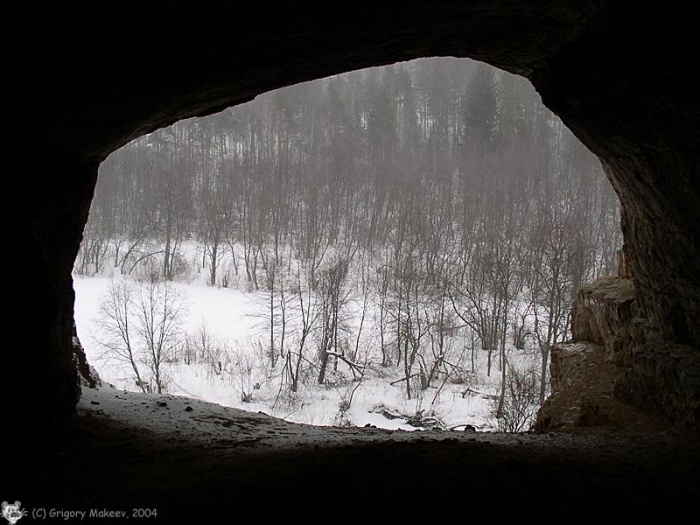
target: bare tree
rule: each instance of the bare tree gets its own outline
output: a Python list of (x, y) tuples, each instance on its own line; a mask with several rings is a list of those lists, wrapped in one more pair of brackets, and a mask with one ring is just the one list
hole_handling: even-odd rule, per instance
[(287, 282), (284, 265), (282, 260), (266, 250), (262, 252), (263, 267), (265, 271), (265, 286), (264, 295), (259, 295), (265, 304), (265, 314), (260, 315), (264, 320), (265, 329), (268, 333), (268, 347), (267, 351), (268, 359), (271, 368), (275, 368), (279, 358), (284, 358), (286, 351), (287, 331), (289, 323), (289, 311), (294, 300), (293, 294), (289, 293), (286, 288)]
[(293, 291), (297, 305), (297, 327), (296, 349), (294, 350), (290, 347), (286, 354), (284, 370), (285, 374), (289, 379), (290, 388), (291, 392), (297, 392), (302, 376), (303, 363), (309, 363), (306, 353), (312, 335), (316, 329), (321, 312), (308, 279), (304, 279), (302, 271), (297, 268), (296, 277), (296, 284)]
[(154, 383), (157, 393), (163, 393), (167, 387), (167, 379), (164, 368), (165, 364), (175, 360), (184, 341), (184, 334), (182, 330), (183, 315), (185, 314), (184, 297), (171, 283), (152, 280), (140, 283), (136, 299), (136, 313), (137, 331), (144, 346), (143, 353), (143, 361), (150, 373), (150, 377)]
[(144, 381), (140, 370), (141, 358), (138, 338), (136, 334), (136, 328), (132, 323), (135, 317), (134, 306), (134, 288), (131, 282), (124, 281), (112, 281), (100, 302), (96, 324), (98, 331), (93, 337), (96, 343), (102, 349), (101, 358), (106, 362), (126, 363), (132, 370), (135, 383), (143, 392), (147, 392), (148, 382)]
[[(144, 392), (154, 390), (159, 393), (165, 392), (167, 385), (167, 379), (164, 368), (166, 363), (175, 360), (184, 338), (181, 328), (182, 317), (185, 312), (183, 296), (168, 282), (147, 281), (136, 284), (124, 281), (111, 284), (100, 303), (97, 325), (99, 331), (95, 336), (96, 343), (102, 348), (104, 359), (128, 364), (133, 371), (135, 384)], [(143, 369), (147, 370), (147, 375), (143, 374)]]
[(318, 288), (320, 296), (321, 314), (321, 339), (319, 347), (319, 372), (317, 381), (319, 385), (325, 382), (329, 357), (344, 354), (340, 339), (342, 332), (346, 331), (344, 312), (349, 296), (348, 291), (345, 285), (348, 272), (349, 260), (342, 257), (328, 268), (321, 271), (318, 283)]
[(519, 369), (508, 364), (507, 381), (499, 387), (503, 392), (499, 397), (493, 412), (498, 421), (499, 430), (505, 432), (520, 432), (528, 430), (533, 422), (540, 404), (538, 400), (539, 384), (538, 374), (533, 368)]

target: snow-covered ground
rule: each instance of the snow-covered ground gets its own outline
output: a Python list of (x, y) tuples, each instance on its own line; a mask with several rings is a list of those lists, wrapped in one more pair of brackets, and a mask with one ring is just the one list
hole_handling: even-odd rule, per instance
[[(191, 335), (205, 327), (209, 337), (225, 342), (238, 359), (250, 356), (254, 371), (235, 373), (233, 367), (219, 372), (206, 363), (178, 361), (167, 365), (168, 386), (167, 393), (174, 396), (182, 396), (257, 413), (261, 412), (292, 422), (326, 426), (373, 426), (386, 429), (417, 430), (403, 416), (417, 414), (436, 417), (447, 428), (470, 425), (481, 431), (495, 430), (497, 425), (492, 413), (500, 374), (494, 369), (490, 378), (485, 373), (485, 352), (479, 352), (476, 365), (477, 372), (470, 384), (449, 382), (420, 392), (417, 399), (406, 399), (404, 382), (390, 383), (401, 378), (401, 371), (372, 366), (360, 383), (348, 381), (329, 386), (308, 381), (293, 395), (281, 395), (279, 376), (261, 369), (260, 353), (267, 336), (260, 323), (265, 319), (264, 301), (256, 300), (254, 293), (205, 285), (204, 278), (189, 283), (172, 283), (186, 299), (187, 312), (182, 327)], [(78, 335), (90, 363), (98, 372), (103, 382), (113, 385), (115, 389), (139, 392), (132, 370), (127, 364), (106, 360), (98, 341), (101, 335), (96, 322), (100, 304), (113, 278), (104, 276), (86, 277), (74, 275), (74, 286), (76, 294), (75, 315)], [(251, 390), (252, 382), (258, 383), (249, 402), (241, 401), (241, 389)], [(340, 406), (353, 392), (350, 410), (341, 411)]]

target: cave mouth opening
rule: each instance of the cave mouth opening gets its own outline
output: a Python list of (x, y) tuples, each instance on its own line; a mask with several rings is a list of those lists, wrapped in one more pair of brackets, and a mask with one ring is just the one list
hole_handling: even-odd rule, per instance
[(212, 116), (182, 121), (134, 140), (104, 160), (74, 271), (77, 328), (83, 347), (105, 382), (127, 390), (190, 396), (305, 423), (411, 429), (429, 427), (516, 432), (528, 430), (549, 391), (549, 358), (552, 346), (570, 337), (570, 310), (579, 286), (616, 271), (620, 240), (618, 200), (595, 158), (542, 103), (527, 80), (468, 59), (430, 58), (347, 73), (274, 91)]
[[(6, 35), (9, 42), (23, 43), (30, 34), (35, 46), (14, 45), (7, 61), (13, 74), (12, 135), (8, 150), (19, 174), (26, 170), (26, 159), (33, 159), (33, 177), (17, 177), (9, 218), (12, 243), (30, 258), (12, 258), (10, 274), (35, 276), (11, 292), (17, 301), (7, 320), (22, 335), (10, 357), (9, 370), (30, 370), (40, 386), (27, 391), (20, 375), (9, 373), (3, 386), (10, 405), (22, 414), (39, 409), (42, 417), (22, 416), (21, 428), (35, 429), (39, 421), (55, 421), (70, 416), (79, 397), (71, 341), (74, 303), (71, 274), (86, 221), (100, 162), (126, 142), (184, 118), (209, 114), (282, 86), (360, 68), (427, 56), (472, 57), (528, 78), (551, 110), (600, 158), (621, 202), (626, 261), (637, 286), (633, 326), (626, 341), (635, 356), (627, 392), (640, 405), (697, 426), (697, 343), (700, 339), (698, 300), (698, 187), (691, 175), (698, 170), (695, 81), (686, 65), (692, 58), (692, 18), (646, 6), (568, 3), (531, 3), (517, 6), (472, 2), (441, 6), (419, 4), (402, 6), (399, 18), (395, 10), (371, 7), (342, 13), (298, 10), (297, 6), (280, 6), (272, 14), (264, 4), (204, 6), (169, 10), (166, 23), (159, 5), (116, 11), (105, 5), (80, 6), (82, 17), (70, 10), (48, 8), (39, 13), (18, 13)], [(156, 61), (150, 51), (161, 41), (169, 45)], [(127, 27), (131, 38), (122, 38)]]
[[(444, 53), (476, 57), (529, 77), (552, 110), (600, 157), (623, 202), (626, 252), (644, 309), (634, 323), (636, 392), (641, 405), (698, 426), (697, 358), (669, 366), (664, 356), (684, 355), (673, 341), (694, 341), (687, 351), (695, 356), (700, 338), (698, 310), (698, 188), (693, 179), (681, 176), (698, 172), (696, 83), (692, 75), (694, 17), (650, 4), (556, 2), (508, 4), (477, 1), (452, 5), (403, 4), (400, 14), (383, 6), (344, 11), (299, 9), (298, 4), (271, 6), (261, 3), (169, 7), (166, 19), (159, 3), (140, 5), (137, 12), (91, 1), (72, 10), (48, 5), (14, 17), (5, 34), (11, 44), (12, 103), (8, 156), (24, 174), (30, 158), (36, 175), (14, 178), (17, 198), (7, 207), (17, 252), (31, 257), (8, 257), (12, 276), (33, 275), (33, 280), (14, 279), (9, 292), (17, 301), (6, 321), (21, 336), (8, 347), (3, 386), (11, 430), (38, 429), (50, 447), (36, 447), (28, 440), (6, 459), (16, 496), (26, 506), (50, 502), (65, 508), (83, 508), (87, 500), (108, 508), (157, 505), (164, 520), (171, 515), (226, 516), (240, 502), (259, 501), (259, 494), (274, 494), (264, 511), (286, 517), (314, 496), (312, 512), (351, 510), (350, 503), (388, 495), (382, 508), (395, 518), (397, 495), (411, 502), (410, 514), (435, 515), (436, 502), (446, 501), (474, 515), (520, 517), (546, 494), (549, 511), (568, 513), (582, 501), (595, 502), (590, 513), (608, 510), (642, 517), (653, 511), (684, 518), (693, 508), (698, 490), (698, 441), (678, 442), (639, 439), (596, 439), (567, 435), (513, 436), (510, 447), (496, 447), (488, 434), (447, 443), (387, 444), (375, 453), (353, 445), (322, 450), (312, 441), (284, 455), (269, 454), (253, 440), (224, 441), (209, 447), (155, 440), (142, 428), (123, 428), (98, 418), (78, 418), (78, 428), (64, 440), (46, 431), (46, 421), (70, 417), (77, 399), (70, 341), (73, 300), (70, 274), (87, 214), (99, 160), (130, 139), (183, 118), (220, 109), (284, 84), (393, 60)], [(29, 373), (37, 388), (26, 389)], [(213, 419), (222, 429), (229, 420)], [(421, 496), (431, 504), (420, 508)]]

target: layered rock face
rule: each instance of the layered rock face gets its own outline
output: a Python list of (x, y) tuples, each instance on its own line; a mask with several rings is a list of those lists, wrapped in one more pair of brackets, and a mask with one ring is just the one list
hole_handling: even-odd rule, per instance
[(603, 346), (605, 358), (609, 361), (621, 365), (629, 365), (632, 358), (632, 320), (640, 321), (637, 305), (634, 285), (631, 279), (620, 277), (602, 278), (594, 283), (585, 287), (580, 290), (572, 312), (572, 334), (574, 341), (589, 342)]
[(700, 357), (693, 347), (662, 341), (649, 326), (649, 322), (643, 315), (632, 279), (621, 277), (607, 277), (584, 287), (579, 293), (572, 312), (573, 341), (554, 346), (551, 356), (551, 384), (552, 394), (538, 414), (536, 428), (543, 430), (556, 428), (571, 430), (595, 427), (612, 427), (630, 430), (649, 431), (668, 427), (697, 432), (700, 426)]

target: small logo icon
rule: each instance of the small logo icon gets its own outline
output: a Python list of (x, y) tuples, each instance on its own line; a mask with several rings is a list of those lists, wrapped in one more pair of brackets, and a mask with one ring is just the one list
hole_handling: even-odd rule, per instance
[(27, 511), (21, 509), (21, 501), (15, 501), (12, 505), (5, 501), (1, 503), (2, 515), (11, 525), (15, 525), (21, 518), (27, 515)]

